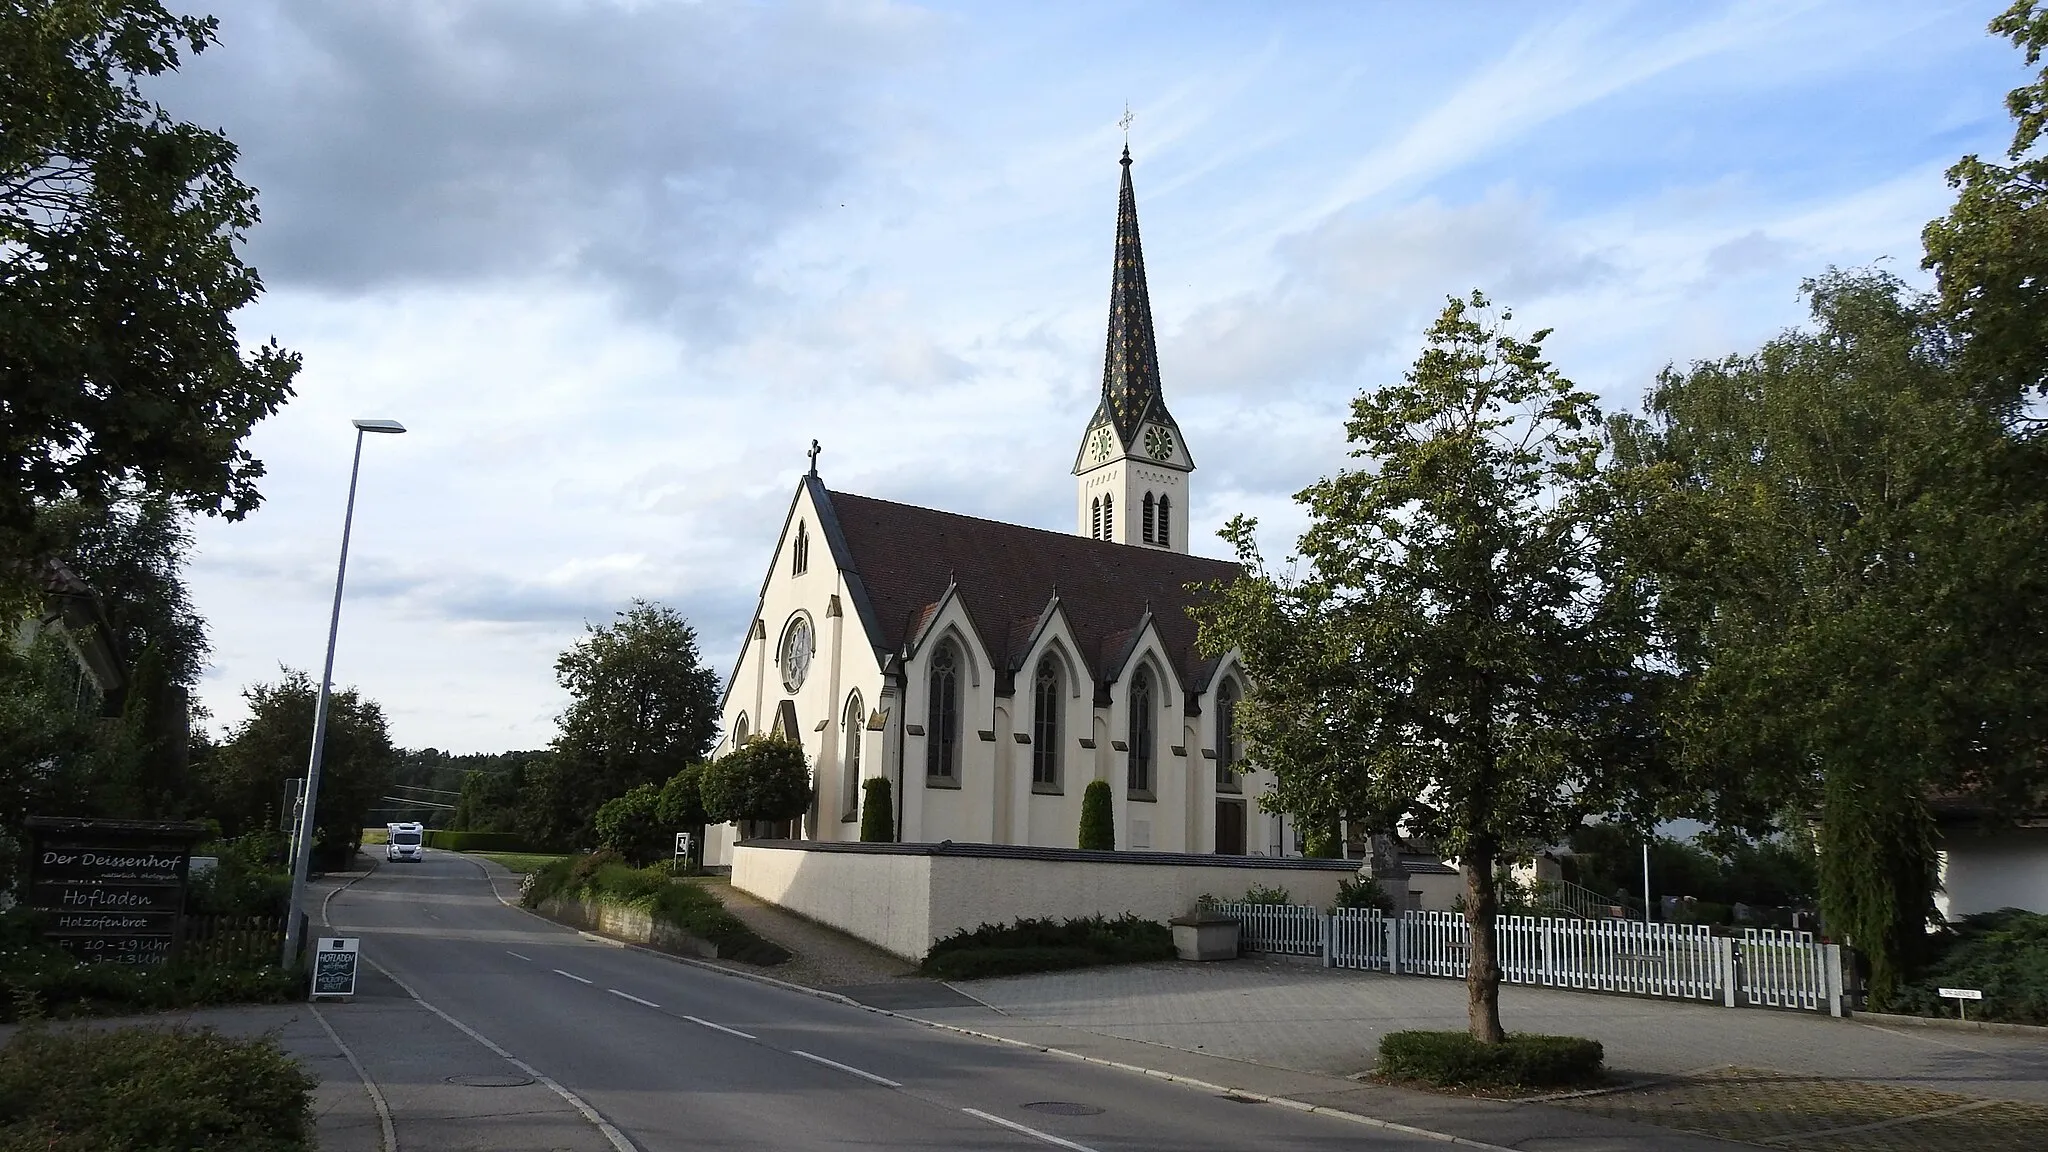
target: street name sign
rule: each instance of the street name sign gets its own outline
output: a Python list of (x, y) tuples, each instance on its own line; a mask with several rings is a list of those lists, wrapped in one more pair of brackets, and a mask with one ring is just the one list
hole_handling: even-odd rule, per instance
[(1941, 987), (1937, 990), (1943, 998), (1954, 998), (1958, 1000), (1959, 1018), (1967, 1020), (1967, 1002), (1974, 1000), (1980, 1001), (1984, 998), (1982, 991), (1976, 989), (1954, 988)]

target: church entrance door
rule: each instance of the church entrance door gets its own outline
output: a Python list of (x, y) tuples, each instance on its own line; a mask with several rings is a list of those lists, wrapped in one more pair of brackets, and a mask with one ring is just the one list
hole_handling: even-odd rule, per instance
[(1246, 850), (1246, 806), (1244, 800), (1217, 800), (1216, 805), (1216, 833), (1215, 850), (1216, 854), (1243, 855)]

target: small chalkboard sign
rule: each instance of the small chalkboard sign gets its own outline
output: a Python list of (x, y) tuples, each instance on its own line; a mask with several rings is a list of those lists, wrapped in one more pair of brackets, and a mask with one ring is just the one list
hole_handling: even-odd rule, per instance
[(359, 938), (324, 938), (317, 938), (311, 993), (312, 998), (328, 996), (343, 997), (353, 996), (355, 988), (359, 950)]

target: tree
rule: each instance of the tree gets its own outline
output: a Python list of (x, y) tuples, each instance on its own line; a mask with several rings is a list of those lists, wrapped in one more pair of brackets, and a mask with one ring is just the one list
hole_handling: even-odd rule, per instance
[(619, 853), (635, 866), (644, 866), (666, 857), (664, 826), (658, 815), (661, 791), (651, 784), (641, 784), (601, 805), (594, 817), (599, 847)]
[(1078, 848), (1084, 850), (1111, 851), (1115, 849), (1114, 819), (1111, 790), (1107, 781), (1097, 780), (1089, 782), (1084, 791), (1077, 841)]
[(701, 662), (695, 632), (679, 613), (664, 606), (637, 601), (611, 625), (588, 626), (584, 638), (558, 658), (555, 668), (558, 681), (573, 699), (559, 719), (551, 802), (566, 803), (566, 809), (546, 819), (565, 822), (574, 837), (588, 837), (597, 805), (642, 783), (659, 784), (704, 756), (716, 739), (718, 680)]
[[(243, 694), (251, 711), (204, 768), (212, 798), (208, 811), (230, 837), (279, 826), (287, 781), (305, 776), (309, 757), (317, 690), (306, 673), (286, 668), (278, 683), (250, 685)], [(331, 692), (315, 831), (315, 856), (326, 869), (345, 864), (359, 846), (362, 827), (388, 786), (396, 756), (381, 708), (349, 688)]]
[(1888, 274), (1834, 272), (1807, 284), (1814, 330), (1787, 332), (1754, 353), (1664, 374), (1646, 402), (1646, 419), (1616, 426), (1621, 482), (1643, 494), (1643, 530), (1636, 538), (1662, 585), (1658, 603), (1690, 636), (1674, 649), (1683, 674), (1669, 710), (1683, 758), (1742, 776), (1751, 802), (1820, 813), (1820, 898), (1824, 922), (1869, 958), (1872, 1004), (1883, 1006), (1925, 946), (1936, 886), (1936, 830), (1928, 802), (1938, 794), (1973, 796), (1993, 811), (2024, 812), (2042, 802), (2038, 755), (2048, 736), (2038, 703), (2048, 691), (2043, 609), (2048, 597), (2048, 468), (2040, 442), (2016, 433), (2010, 398), (1988, 388), (1948, 327), (1941, 302), (1916, 297)]
[(1397, 815), (1464, 866), (1469, 943), (1469, 1031), (1480, 1042), (1499, 1043), (1496, 868), (1537, 845), (1559, 841), (1588, 814), (1618, 807), (1657, 775), (1652, 734), (1642, 708), (1654, 678), (1641, 669), (1649, 646), (1640, 609), (1605, 534), (1609, 506), (1600, 480), (1600, 418), (1592, 396), (1569, 383), (1543, 357), (1544, 332), (1518, 340), (1478, 292), (1451, 300), (1428, 332), (1426, 347), (1402, 382), (1356, 397), (1346, 433), (1363, 467), (1319, 481), (1297, 496), (1311, 519), (1298, 547), (1308, 571), (1299, 577), (1268, 572), (1254, 541), (1254, 521), (1238, 516), (1226, 529), (1245, 571), (1198, 612), (1201, 645), (1212, 656), (1238, 649), (1253, 687), (1243, 717), (1250, 764), (1275, 771), (1280, 805), (1319, 816), (1350, 812)]
[(892, 786), (886, 777), (873, 777), (863, 782), (863, 799), (861, 808), (860, 837), (861, 842), (880, 843), (894, 842), (895, 838)]
[(221, 134), (179, 122), (141, 94), (139, 79), (163, 75), (215, 42), (215, 20), (170, 14), (155, 0), (25, 0), (0, 7), (0, 236), (0, 378), (7, 381), (5, 433), (0, 435), (0, 557), (20, 561), (48, 550), (41, 509), (66, 498), (102, 507), (132, 484), (192, 511), (238, 518), (256, 506), (262, 466), (242, 445), (251, 428), (288, 398), (300, 359), (269, 342), (245, 357), (230, 316), (260, 293), (260, 279), (235, 251), (258, 217), (255, 192), (234, 176), (235, 146)]
[(703, 764), (686, 765), (661, 786), (657, 802), (657, 816), (664, 834), (668, 836), (685, 831), (693, 836), (689, 863), (693, 864), (702, 857), (705, 825), (709, 822), (703, 805), (702, 794)]
[(702, 771), (703, 811), (710, 822), (756, 821), (780, 823), (797, 819), (808, 809), (812, 798), (809, 768), (802, 746), (775, 733), (750, 738), (731, 753), (706, 765)]

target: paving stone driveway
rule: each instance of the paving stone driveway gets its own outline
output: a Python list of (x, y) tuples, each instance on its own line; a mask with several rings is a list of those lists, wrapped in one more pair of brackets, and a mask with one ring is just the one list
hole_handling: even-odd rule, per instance
[[(958, 987), (1007, 1014), (1114, 1036), (1304, 1071), (1345, 1075), (1370, 1068), (1380, 1034), (1401, 1029), (1465, 1027), (1465, 990), (1462, 981), (1323, 969), (1315, 965), (1263, 958), (1204, 964), (1172, 963), (1102, 968), (962, 983)], [(1884, 1027), (1790, 1011), (1738, 1008), (1510, 986), (1501, 988), (1502, 1019), (1512, 1031), (1573, 1034), (1602, 1040), (1609, 1068), (1622, 1075), (1658, 1077), (1726, 1068), (1765, 1069), (1795, 1077), (1871, 1081), (1979, 1097), (2048, 1104), (2048, 1044), (2023, 1037)]]

